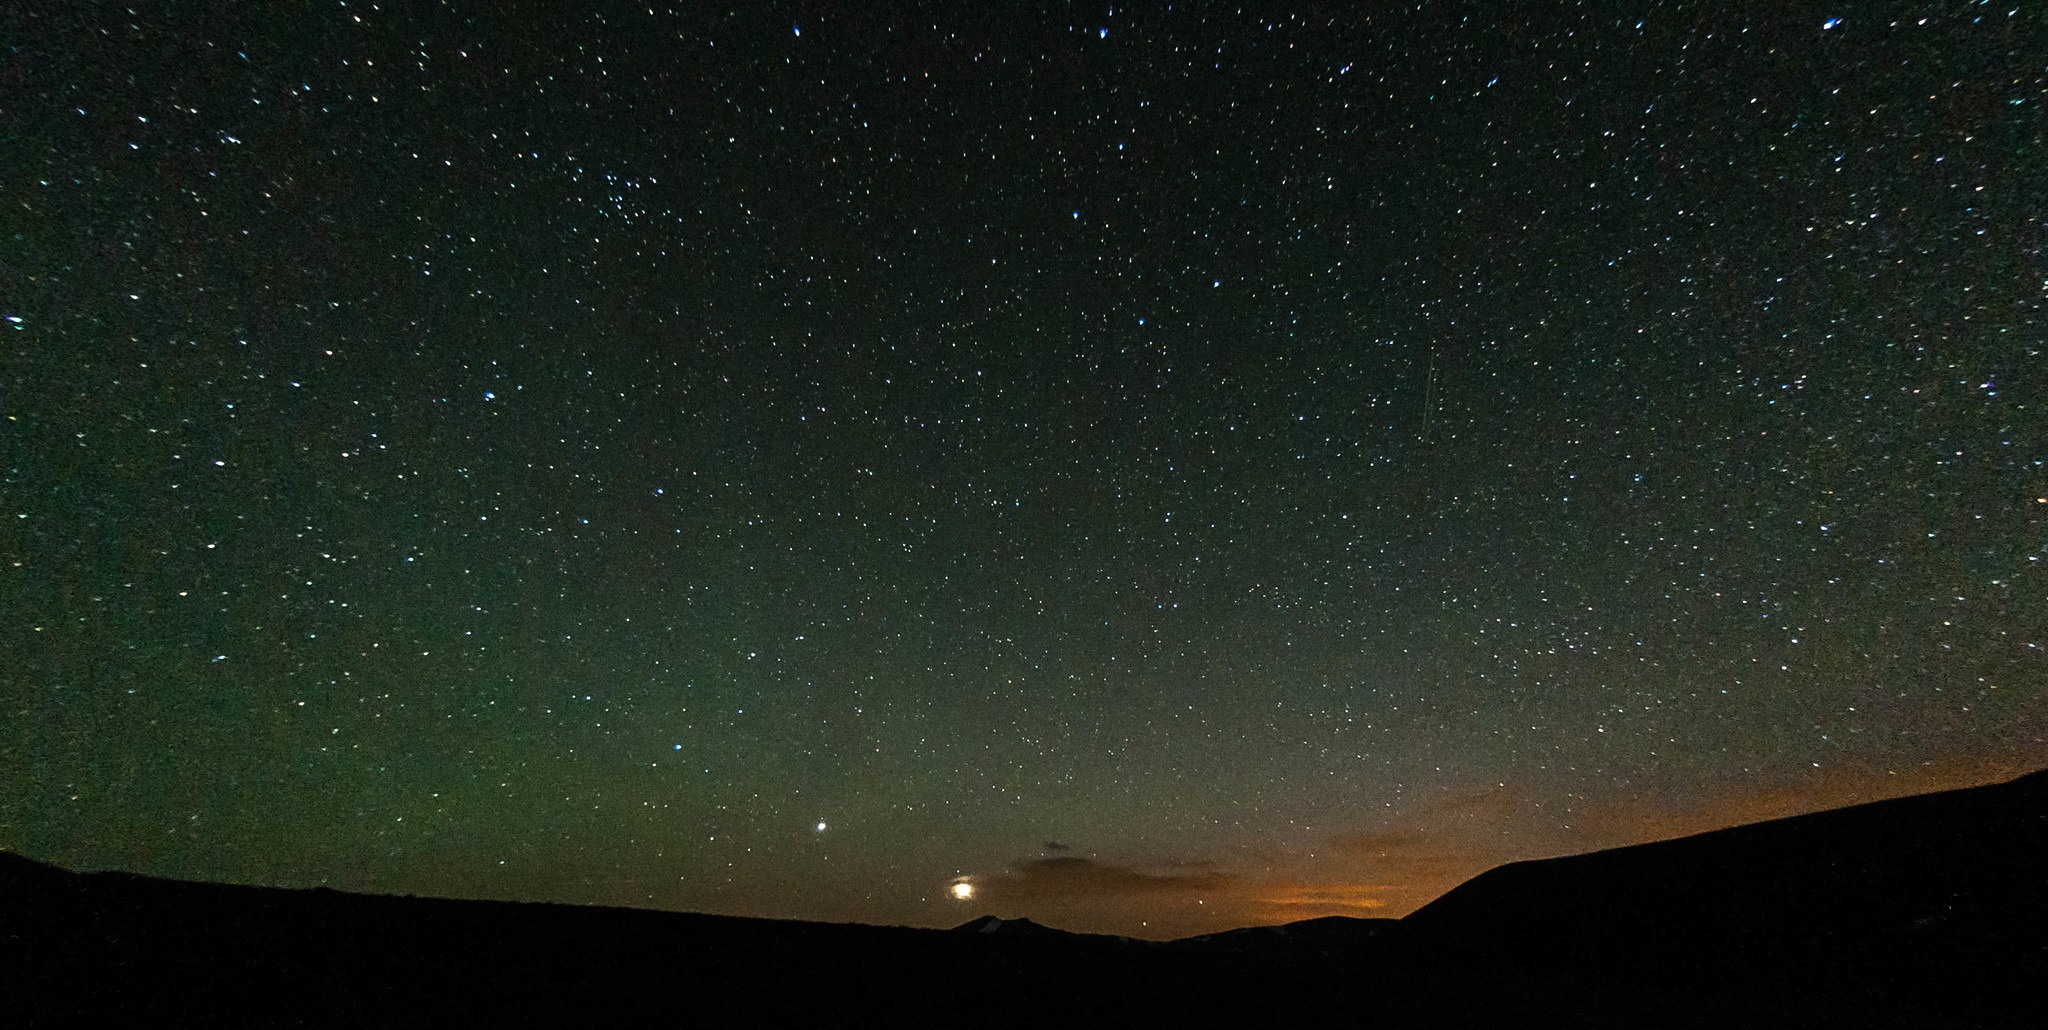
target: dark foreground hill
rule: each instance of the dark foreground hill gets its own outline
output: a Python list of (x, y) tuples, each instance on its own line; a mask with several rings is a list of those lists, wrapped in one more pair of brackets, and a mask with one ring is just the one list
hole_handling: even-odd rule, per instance
[(1705, 1024), (1855, 1025), (1841, 1015), (1858, 1012), (1891, 1026), (2048, 1026), (2048, 770), (2002, 784), (1905, 798), (1726, 829), (1669, 841), (1497, 867), (1459, 886), (1401, 921), (1409, 956), (1438, 968), (1545, 985), (1570, 979), (1614, 985), (1612, 994), (1662, 1000)]
[(436, 900), (186, 883), (115, 873), (79, 875), (0, 852), (0, 989), (11, 1025), (787, 1025), (910, 1025), (1785, 1026), (2037, 1027), (2048, 1005), (2048, 772), (2008, 783), (1861, 806), (1612, 851), (1500, 867), (1400, 921), (1325, 919), (1157, 944), (1053, 930), (1024, 921), (980, 920), (954, 931), (808, 923), (570, 906)]

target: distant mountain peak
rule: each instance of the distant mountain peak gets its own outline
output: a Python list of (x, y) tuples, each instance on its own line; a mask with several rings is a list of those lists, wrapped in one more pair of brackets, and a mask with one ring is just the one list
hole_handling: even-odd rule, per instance
[(1026, 918), (1004, 919), (991, 915), (985, 915), (953, 928), (952, 932), (959, 933), (1018, 935), (1049, 935), (1070, 936), (1067, 932), (1044, 926)]

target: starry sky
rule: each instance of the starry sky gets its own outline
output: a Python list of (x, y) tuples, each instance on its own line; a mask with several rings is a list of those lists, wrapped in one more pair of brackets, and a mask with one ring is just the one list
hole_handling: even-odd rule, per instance
[(2048, 13), (2019, 3), (1102, 5), (322, 3), (8, 6), (0, 173), (0, 846), (69, 866), (238, 882), (943, 926), (987, 912), (1153, 938), (1329, 914), (1399, 916), (1487, 866), (2019, 774), (2048, 763), (2048, 330)]

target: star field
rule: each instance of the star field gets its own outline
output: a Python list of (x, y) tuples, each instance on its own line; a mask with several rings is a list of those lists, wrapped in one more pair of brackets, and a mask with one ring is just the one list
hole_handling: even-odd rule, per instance
[(2048, 25), (2039, 11), (1987, 4), (1313, 7), (1309, 13), (1205, 4), (999, 13), (864, 5), (391, 5), (349, 1), (186, 10), (36, 4), (7, 14), (15, 143), (4, 163), (0, 437), (0, 846), (63, 864), (222, 880), (948, 926), (984, 911), (1151, 937), (1333, 913), (1399, 915), (1486, 866), (2019, 773), (2042, 765), (2048, 713), (2048, 423), (2043, 410)]

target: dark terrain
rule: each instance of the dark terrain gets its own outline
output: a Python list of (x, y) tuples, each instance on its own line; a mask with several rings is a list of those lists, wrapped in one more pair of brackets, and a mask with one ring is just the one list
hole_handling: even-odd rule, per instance
[(2048, 771), (2007, 783), (1888, 801), (1593, 854), (1509, 865), (1484, 873), (1402, 920), (1322, 919), (1158, 943), (1057, 931), (1023, 920), (980, 919), (952, 931), (810, 923), (574, 906), (459, 901), (188, 883), (117, 873), (77, 874), (0, 852), (0, 990), (11, 1025), (668, 1025), (1187, 1025), (1328, 1023), (1373, 1026), (1783, 1026), (2041, 1027), (2048, 1011)]

